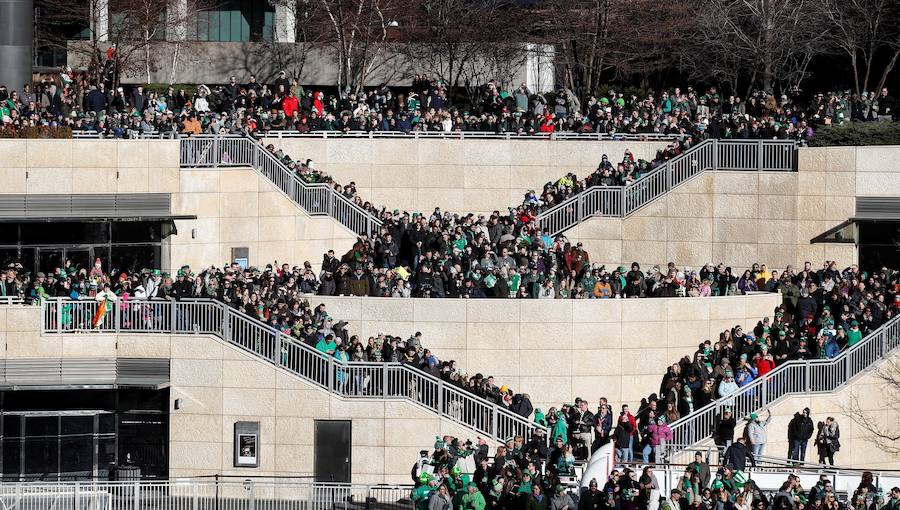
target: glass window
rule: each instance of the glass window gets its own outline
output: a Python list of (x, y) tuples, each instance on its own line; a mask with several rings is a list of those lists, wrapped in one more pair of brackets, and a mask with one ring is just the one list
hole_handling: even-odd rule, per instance
[(3, 439), (2, 444), (2, 462), (3, 464), (2, 475), (19, 475), (21, 468), (21, 458), (22, 439), (18, 438), (14, 438), (10, 439)]
[(263, 2), (255, 0), (223, 0), (213, 9), (200, 13), (196, 18), (196, 25), (190, 32), (197, 40), (204, 41), (239, 42), (272, 40), (272, 36), (274, 21), (274, 7), (268, 2)]
[(32, 223), (22, 224), (21, 235), (23, 245), (49, 245), (109, 243), (109, 222), (96, 223), (76, 222), (50, 222), (48, 223)]
[(58, 472), (59, 442), (58, 436), (53, 438), (25, 439), (25, 450), (24, 454), (25, 460), (25, 474), (54, 474)]
[(62, 476), (73, 477), (85, 477), (93, 475), (93, 437), (89, 435), (80, 437), (62, 438), (60, 445), (60, 454), (59, 471)]
[(57, 436), (59, 433), (59, 416), (27, 416), (25, 420), (25, 437), (48, 436)]
[(3, 437), (21, 437), (22, 433), (22, 415), (12, 415), (8, 414), (3, 416)]
[(61, 416), (61, 435), (93, 434), (94, 430), (94, 415), (88, 416)]

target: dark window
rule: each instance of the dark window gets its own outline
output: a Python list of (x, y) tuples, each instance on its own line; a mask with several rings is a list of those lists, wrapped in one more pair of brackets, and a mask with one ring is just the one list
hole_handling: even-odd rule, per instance
[(20, 438), (14, 438), (12, 439), (3, 439), (2, 444), (3, 451), (2, 456), (3, 467), (2, 474), (5, 475), (18, 475), (21, 471), (21, 451), (22, 443)]
[(215, 8), (205, 11), (199, 12), (196, 17), (196, 24), (189, 28), (189, 36), (200, 41), (239, 42), (260, 41), (272, 41), (274, 18), (274, 8), (270, 2), (263, 2), (255, 0), (222, 0)]

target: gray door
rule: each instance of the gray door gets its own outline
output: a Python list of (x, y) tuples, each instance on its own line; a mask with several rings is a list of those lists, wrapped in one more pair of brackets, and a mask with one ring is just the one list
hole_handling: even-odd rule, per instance
[(314, 455), (314, 468), (315, 482), (325, 482), (351, 483), (351, 460), (352, 420), (315, 420)]

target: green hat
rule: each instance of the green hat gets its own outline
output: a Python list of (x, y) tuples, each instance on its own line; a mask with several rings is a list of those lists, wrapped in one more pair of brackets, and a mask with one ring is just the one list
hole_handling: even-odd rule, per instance
[(786, 335), (786, 331), (782, 329), (782, 330), (779, 331), (778, 335), (781, 337), (785, 337)]
[(750, 413), (747, 419), (750, 421), (755, 421), (759, 418), (758, 417), (757, 413), (753, 412), (751, 413)]
[(160, 276), (161, 274), (160, 270), (159, 269), (155, 269), (150, 273), (154, 276)]
[(451, 474), (456, 475), (460, 474), (461, 472), (461, 470), (459, 466), (454, 466), (451, 471)]
[(850, 327), (859, 326), (859, 324), (857, 320), (853, 320), (850, 325), (852, 326)]
[(184, 276), (184, 272), (183, 269), (179, 269), (177, 272), (177, 276), (182, 277)]
[(474, 482), (468, 482), (470, 483), (466, 486), (472, 488), (476, 488), (477, 490), (477, 484)]
[(555, 488), (555, 489), (557, 493), (562, 492), (566, 489), (565, 488), (562, 484), (557, 484)]
[(419, 481), (424, 484), (434, 479), (429, 473), (424, 472), (422, 473), (421, 473), (419, 477)]
[(623, 273), (625, 272), (625, 268), (622, 266), (618, 266), (616, 270), (618, 272)]

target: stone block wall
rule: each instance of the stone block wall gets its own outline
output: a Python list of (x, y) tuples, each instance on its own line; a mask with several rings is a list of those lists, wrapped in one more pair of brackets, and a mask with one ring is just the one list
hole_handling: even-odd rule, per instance
[(285, 153), (298, 160), (312, 159), (317, 167), (332, 175), (341, 184), (355, 183), (362, 199), (387, 208), (430, 213), (436, 206), (450, 212), (490, 214), (494, 209), (505, 213), (508, 207), (515, 207), (521, 204), (524, 194), (529, 189), (540, 190), (547, 181), (555, 181), (568, 172), (573, 172), (582, 177), (595, 169), (605, 153), (613, 163), (621, 160), (626, 149), (630, 149), (636, 158), (653, 159), (657, 150), (666, 147), (667, 142), (609, 142), (516, 140), (354, 139), (273, 138), (264, 141), (283, 149)]
[(692, 179), (627, 218), (593, 218), (569, 231), (567, 237), (583, 241), (593, 260), (610, 265), (629, 264), (634, 260), (646, 265), (674, 262), (681, 267), (698, 269), (707, 263), (723, 263), (738, 270), (750, 267), (754, 263), (764, 263), (773, 269), (782, 269), (788, 265), (800, 266), (808, 260), (817, 268), (826, 260), (836, 260), (842, 268), (857, 262), (857, 250), (854, 244), (829, 243), (811, 244), (809, 240), (854, 216), (856, 196), (899, 196), (892, 183), (898, 180), (894, 174), (899, 169), (892, 163), (891, 154), (900, 154), (897, 148), (865, 147), (833, 147), (829, 148), (800, 148), (798, 155), (798, 172), (707, 172)]
[(330, 217), (311, 217), (276, 189), (272, 183), (249, 168), (190, 169), (181, 169), (178, 192), (173, 195), (173, 214), (197, 215), (197, 220), (181, 220), (177, 222), (179, 233), (171, 238), (171, 258), (173, 267), (189, 264), (193, 268), (207, 267), (211, 264), (221, 265), (232, 260), (231, 249), (237, 247), (249, 247), (251, 265), (262, 266), (275, 262), (299, 265), (308, 260), (317, 268), (321, 263), (323, 254), (332, 248), (340, 256), (350, 248), (356, 236)]
[(311, 296), (311, 305), (325, 303), (330, 315), (349, 322), (349, 333), (359, 335), (364, 344), (368, 337), (382, 333), (408, 338), (418, 331), (423, 332), (423, 343), (442, 360), (456, 360), (458, 367), (470, 374), (493, 375), (498, 385), (506, 384), (517, 392), (528, 393), (535, 406), (544, 409), (582, 397), (593, 403), (605, 396), (614, 404), (628, 403), (634, 405), (658, 389), (666, 367), (689, 355), (706, 339), (717, 339), (720, 332), (738, 324), (750, 330), (762, 317), (770, 316), (782, 298), (774, 293), (751, 296), (609, 300), (513, 300), (384, 299)]

